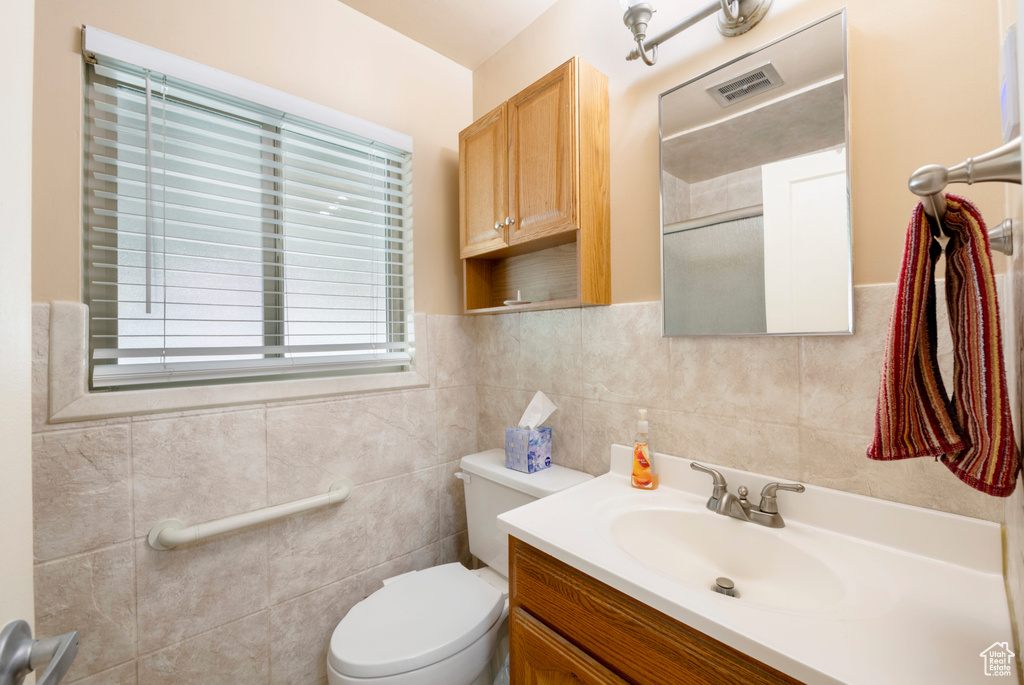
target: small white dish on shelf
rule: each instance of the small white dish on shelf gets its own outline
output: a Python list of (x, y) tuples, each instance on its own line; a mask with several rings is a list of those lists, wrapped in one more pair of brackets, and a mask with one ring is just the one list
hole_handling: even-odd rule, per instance
[(521, 291), (517, 290), (517, 298), (514, 300), (504, 300), (504, 305), (509, 306), (522, 305), (531, 303), (531, 300), (523, 300), (521, 295)]

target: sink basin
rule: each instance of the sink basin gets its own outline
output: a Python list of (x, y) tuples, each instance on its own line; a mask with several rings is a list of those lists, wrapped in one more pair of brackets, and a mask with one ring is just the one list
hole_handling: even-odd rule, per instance
[(694, 588), (711, 591), (718, 577), (726, 577), (734, 581), (737, 597), (723, 597), (723, 601), (736, 601), (776, 609), (803, 612), (825, 611), (841, 603), (847, 594), (844, 582), (827, 564), (803, 547), (788, 542), (787, 537), (798, 537), (799, 533), (789, 529), (770, 529), (709, 512), (672, 509), (635, 509), (620, 513), (610, 521), (610, 534), (614, 543), (640, 564)]

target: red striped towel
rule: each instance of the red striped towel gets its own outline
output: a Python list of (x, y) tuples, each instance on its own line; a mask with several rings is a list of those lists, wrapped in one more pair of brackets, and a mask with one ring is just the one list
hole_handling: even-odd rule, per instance
[(946, 247), (946, 296), (954, 349), (954, 398), (950, 402), (938, 370), (934, 266), (943, 249), (933, 238), (922, 204), (918, 204), (910, 224), (887, 340), (879, 392), (874, 439), (867, 452), (870, 459), (891, 460), (925, 456), (938, 457), (961, 481), (992, 496), (1007, 497), (1014, 491), (1020, 467), (1007, 393), (996, 288), (986, 227), (976, 207), (963, 198), (948, 194), (944, 228), (950, 238)]

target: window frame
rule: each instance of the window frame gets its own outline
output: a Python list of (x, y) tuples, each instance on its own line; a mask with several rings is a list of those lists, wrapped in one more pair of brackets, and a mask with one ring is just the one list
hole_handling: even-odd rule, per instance
[[(188, 81), (231, 97), (244, 93), (248, 101), (280, 111), (286, 105), (289, 112), (301, 111), (314, 124), (322, 124), (356, 136), (364, 139), (367, 133), (376, 136), (367, 142), (392, 148), (395, 142), (403, 143), (398, 149), (411, 155), (411, 138), (290, 95), (188, 61), (86, 26), (83, 30), (83, 51), (87, 62), (97, 63), (96, 53), (149, 71), (153, 64), (166, 76)], [(287, 278), (286, 255), (283, 249), (287, 239), (283, 193), (286, 182), (282, 153), (267, 153), (266, 147), (280, 148), (285, 145), (286, 126), (255, 120), (251, 122), (274, 134), (262, 139), (260, 157), (267, 161), (260, 182), (265, 190), (262, 201), (263, 235), (263, 346), (284, 345), (287, 340)], [(398, 242), (391, 242), (389, 228), (396, 220), (385, 216), (382, 223), (385, 254), (406, 254), (395, 262), (391, 258), (383, 259), (384, 268), (382, 289), (384, 293), (383, 328), (386, 343), (408, 342), (412, 359), (407, 368), (414, 372), (416, 360), (411, 273), (406, 267), (411, 255), (411, 219), (398, 219)], [(252, 377), (235, 377), (228, 372), (227, 380), (198, 380), (181, 383), (179, 387), (200, 387), (220, 383), (239, 383), (247, 386), (257, 382), (281, 382), (281, 379), (256, 371)], [(325, 372), (340, 375), (394, 375), (402, 371), (352, 368)], [(206, 102), (195, 102), (175, 97), (183, 105), (239, 119), (239, 114), (220, 112)], [(105, 82), (111, 89), (125, 87), (133, 90), (135, 85), (94, 73), (88, 82)], [(386, 156), (377, 159), (396, 166), (395, 172), (385, 176), (405, 175), (408, 171), (406, 163)], [(393, 188), (406, 189), (384, 181), (382, 202), (407, 204), (387, 192)], [(117, 339), (117, 311), (103, 312), (113, 320), (103, 333)], [(139, 389), (160, 389), (179, 385), (157, 380)], [(86, 273), (83, 296), (91, 303), (89, 278)], [(104, 292), (112, 308), (117, 309), (120, 300)], [(308, 379), (309, 370), (298, 368), (293, 375)], [(315, 126), (298, 135), (317, 137)], [(286, 356), (267, 350), (263, 358)], [(88, 244), (92, 237), (86, 235), (86, 255), (92, 248)], [(397, 210), (389, 210), (401, 215), (407, 210), (405, 206)], [(115, 234), (108, 238), (116, 243), (119, 235)], [(103, 387), (100, 392), (110, 391), (111, 387)], [(117, 388), (117, 392), (129, 392), (124, 388)]]
[[(89, 308), (82, 302), (54, 301), (49, 306), (48, 340), (49, 344), (47, 419), (53, 424), (177, 411), (303, 400), (327, 399), (337, 396), (430, 387), (431, 358), (426, 315), (413, 312), (410, 287), (409, 298), (402, 300), (402, 310), (393, 314), (394, 319), (414, 324), (408, 341), (414, 345), (408, 371), (311, 378), (261, 380), (232, 384), (124, 390), (117, 392), (89, 392)], [(92, 27), (84, 27), (82, 48), (85, 61), (95, 63), (97, 54), (150, 68), (155, 71), (193, 82), (205, 82), (227, 94), (263, 103), (301, 117), (412, 152), (412, 138), (408, 136), (335, 110), (140, 44)], [(407, 278), (405, 263), (397, 269)]]

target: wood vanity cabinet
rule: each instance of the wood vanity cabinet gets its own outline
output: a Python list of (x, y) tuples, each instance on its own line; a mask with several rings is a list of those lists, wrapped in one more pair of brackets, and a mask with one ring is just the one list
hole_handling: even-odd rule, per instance
[(462, 131), (459, 138), (460, 226), (460, 256), (464, 260), (465, 312), (490, 313), (509, 310), (503, 300), (516, 299), (517, 291), (534, 303), (517, 309), (541, 309), (610, 303), (609, 225), (610, 221), (608, 100), (607, 77), (575, 56)]
[(524, 685), (568, 685), (578, 683), (589, 685), (627, 685), (627, 683), (574, 645), (519, 607), (513, 607), (510, 612), (510, 650), (516, 654), (516, 664), (512, 682)]
[(692, 628), (650, 608), (517, 539), (510, 537), (510, 619), (511, 685), (611, 684), (658, 685), (802, 685), (796, 680)]

